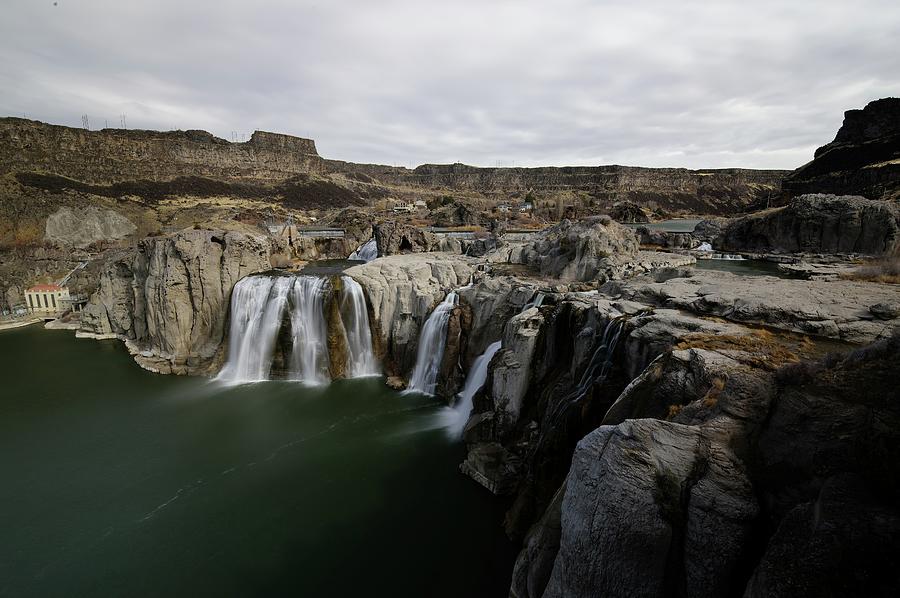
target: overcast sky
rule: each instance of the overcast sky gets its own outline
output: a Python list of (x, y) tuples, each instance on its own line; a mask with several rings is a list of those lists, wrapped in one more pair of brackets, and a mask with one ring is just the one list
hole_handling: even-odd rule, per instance
[(733, 1), (444, 0), (217, 1), (181, 0), (4, 0), (0, 31), (0, 113), (77, 126), (87, 113), (92, 128), (117, 125), (123, 112), (130, 128), (203, 128), (227, 139), (261, 129), (314, 138), (321, 155), (337, 159), (405, 165), (458, 162), (487, 166), (628, 164), (650, 166), (794, 168), (811, 159), (814, 148), (832, 140), (845, 111), (886, 95), (900, 96), (900, 2), (892, 0)]

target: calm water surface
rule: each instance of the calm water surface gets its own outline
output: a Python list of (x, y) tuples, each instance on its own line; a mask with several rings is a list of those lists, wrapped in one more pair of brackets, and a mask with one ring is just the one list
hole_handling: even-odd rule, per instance
[(757, 260), (753, 259), (741, 260), (698, 259), (695, 267), (699, 269), (723, 271), (741, 275), (752, 276), (771, 276), (781, 278), (791, 278), (791, 275), (779, 269), (776, 263), (764, 260)]
[(506, 596), (514, 553), (500, 530), (503, 505), (456, 470), (465, 451), (432, 424), (441, 407), (434, 400), (391, 392), (377, 379), (343, 381), (318, 389), (280, 381), (224, 389), (199, 379), (154, 375), (138, 368), (117, 341), (74, 340), (73, 333), (30, 328), (0, 333), (0, 596), (447, 596)]

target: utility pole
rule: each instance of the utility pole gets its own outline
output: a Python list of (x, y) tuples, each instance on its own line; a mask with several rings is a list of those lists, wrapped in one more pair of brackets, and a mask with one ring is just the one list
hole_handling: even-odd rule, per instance
[(82, 117), (82, 124), (84, 129), (86, 130), (90, 130), (89, 119), (87, 114), (83, 114)]

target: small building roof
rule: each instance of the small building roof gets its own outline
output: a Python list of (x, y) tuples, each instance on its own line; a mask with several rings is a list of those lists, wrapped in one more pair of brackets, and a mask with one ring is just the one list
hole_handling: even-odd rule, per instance
[(26, 292), (53, 292), (62, 291), (64, 287), (54, 284), (38, 284), (26, 289)]

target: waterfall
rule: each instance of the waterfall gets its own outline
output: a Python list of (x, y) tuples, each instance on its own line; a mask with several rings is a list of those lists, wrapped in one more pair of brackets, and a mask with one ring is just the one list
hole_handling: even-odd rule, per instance
[(375, 239), (371, 238), (362, 245), (355, 251), (351, 253), (348, 259), (367, 262), (374, 260), (378, 257), (377, 251), (377, 245)]
[(520, 313), (525, 311), (533, 307), (541, 307), (543, 303), (545, 296), (543, 292), (536, 290), (531, 300), (523, 306)]
[(291, 327), (292, 331), (291, 379), (303, 381), (314, 384), (323, 384), (330, 381), (328, 349), (327, 344), (328, 332), (324, 314), (324, 294), (328, 279), (310, 276), (300, 276), (295, 279), (292, 291)]
[(704, 242), (699, 245), (696, 249), (698, 251), (710, 252), (714, 250), (711, 244), (707, 242)]
[(452, 438), (460, 438), (473, 408), (473, 397), (484, 385), (487, 377), (489, 364), (496, 353), (501, 347), (501, 341), (495, 341), (475, 361), (468, 375), (463, 389), (457, 396), (457, 402), (452, 408), (448, 408), (444, 417), (445, 425)]
[(407, 390), (428, 394), (434, 394), (440, 366), (443, 357), (446, 341), (447, 326), (450, 314), (457, 301), (457, 296), (455, 292), (449, 292), (443, 302), (438, 305), (427, 319), (420, 335), (416, 363)]
[(231, 318), (229, 350), (228, 360), (216, 379), (228, 382), (250, 382), (267, 380), (272, 362), (275, 342), (281, 323), (292, 279), (288, 277), (249, 277), (239, 281), (234, 288), (231, 301)]
[[(578, 383), (573, 390), (560, 400), (549, 415), (549, 427), (555, 428), (560, 424), (560, 420), (584, 399), (588, 391), (594, 384), (605, 380), (612, 365), (611, 360), (620, 336), (624, 321), (620, 318), (614, 318), (609, 320), (604, 330), (602, 337), (593, 354)], [(544, 433), (542, 432), (538, 442), (542, 443)], [(542, 429), (549, 429), (547, 425)]]
[(343, 290), (341, 311), (348, 347), (348, 377), (353, 378), (380, 374), (373, 350), (371, 332), (365, 299), (362, 288), (357, 282), (348, 276), (342, 276)]

